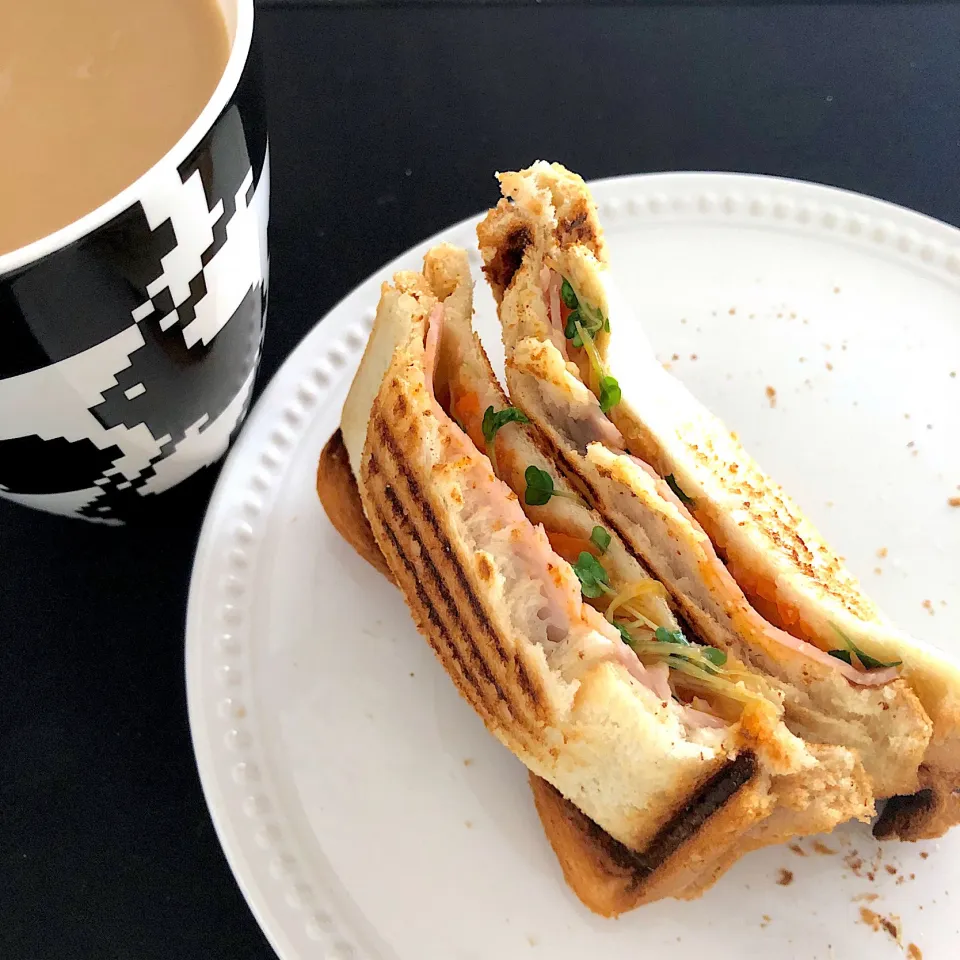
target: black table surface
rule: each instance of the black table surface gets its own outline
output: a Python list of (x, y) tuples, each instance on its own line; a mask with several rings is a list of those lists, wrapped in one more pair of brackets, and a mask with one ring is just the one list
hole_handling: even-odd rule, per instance
[[(960, 224), (960, 73), (960, 6), (947, 4), (641, 4), (630, 7), (549, 4), (264, 4), (259, 9), (267, 71), (272, 155), (271, 306), (258, 390), (318, 318), (370, 272), (428, 234), (490, 204), (496, 196), (492, 173), (540, 158), (559, 159), (588, 178), (643, 171), (689, 169), (752, 171), (822, 181), (898, 202)], [(153, 527), (107, 529), (0, 504), (0, 958), (53, 958), (267, 958), (273, 956), (230, 874), (204, 804), (189, 738), (183, 675), (183, 623), (192, 555), (212, 481), (213, 470), (181, 487), (176, 514)]]

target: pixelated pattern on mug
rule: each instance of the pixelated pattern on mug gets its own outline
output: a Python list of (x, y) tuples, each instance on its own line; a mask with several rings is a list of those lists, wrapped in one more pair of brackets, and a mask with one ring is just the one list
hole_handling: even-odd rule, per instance
[(265, 135), (258, 155), (234, 102), (179, 169), (171, 168), (161, 184), (155, 179), (146, 197), (84, 239), (0, 281), (0, 490), (3, 496), (42, 509), (116, 523), (136, 511), (137, 499), (161, 492), (222, 455), (249, 402), (262, 339), (268, 279), (267, 237), (269, 166)]

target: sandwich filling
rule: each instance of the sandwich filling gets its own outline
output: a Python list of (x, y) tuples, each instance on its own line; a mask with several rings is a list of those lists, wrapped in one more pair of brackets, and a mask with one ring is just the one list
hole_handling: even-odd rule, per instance
[[(673, 613), (663, 586), (647, 575), (630, 582), (613, 581), (604, 560), (612, 534), (596, 525), (588, 539), (530, 524), (517, 496), (522, 491), (528, 509), (556, 497), (569, 498), (587, 509), (580, 496), (562, 476), (518, 460), (517, 446), (497, 439), (503, 426), (528, 422), (515, 407), (490, 404), (482, 411), (481, 392), (490, 400), (492, 388), (482, 388), (489, 373), (471, 370), (468, 359), (441, 347), (444, 323), (442, 303), (431, 311), (425, 346), (425, 364), (434, 415), (447, 426), (451, 440), (446, 452), (471, 488), (470, 500), (483, 506), (460, 512), (475, 539), (492, 538), (503, 548), (489, 551), (505, 580), (512, 584), (514, 613), (530, 625), (529, 634), (546, 652), (548, 662), (571, 680), (600, 659), (621, 663), (631, 675), (682, 721), (687, 733), (723, 730), (740, 719), (746, 705), (775, 717), (780, 703), (762, 679), (719, 649), (689, 641)], [(619, 435), (614, 426), (603, 416), (590, 419), (609, 440)], [(525, 487), (513, 487), (522, 476)]]
[[(615, 426), (606, 415), (620, 400), (619, 386), (602, 361), (597, 341), (610, 333), (610, 321), (601, 308), (590, 305), (577, 293), (571, 282), (545, 265), (541, 271), (541, 284), (550, 325), (550, 345), (561, 353), (566, 373), (580, 381), (581, 391), (570, 385), (540, 383), (544, 399), (557, 405), (557, 423), (564, 423), (568, 442), (585, 451), (594, 443), (599, 443), (612, 454), (629, 459), (633, 465), (654, 478), (660, 479), (650, 466), (626, 452), (626, 444)], [(838, 672), (852, 683), (863, 686), (881, 686), (898, 678), (898, 663), (883, 663), (865, 653), (837, 629), (837, 646), (826, 649), (771, 625), (768, 635), (778, 643)], [(693, 503), (672, 478), (666, 477), (666, 488), (658, 492), (692, 523), (697, 524), (689, 510)], [(709, 548), (714, 575), (729, 574), (704, 534), (703, 545)], [(606, 427), (595, 427), (597, 417), (603, 417)]]

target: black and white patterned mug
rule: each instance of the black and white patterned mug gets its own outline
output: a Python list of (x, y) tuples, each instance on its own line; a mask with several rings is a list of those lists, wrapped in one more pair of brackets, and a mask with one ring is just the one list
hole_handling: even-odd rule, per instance
[(142, 177), (104, 205), (50, 236), (0, 256), (0, 497), (51, 512), (116, 523), (141, 514), (161, 493), (222, 456), (247, 409), (260, 353), (268, 287), (267, 229), (269, 197), (269, 160), (259, 59), (254, 38), (253, 0), (220, 0), (231, 40), (228, 62), (210, 101), (180, 141)]

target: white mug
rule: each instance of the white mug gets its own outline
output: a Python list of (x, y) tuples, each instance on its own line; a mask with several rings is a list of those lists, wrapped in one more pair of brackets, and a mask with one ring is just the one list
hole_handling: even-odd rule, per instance
[(259, 60), (255, 44), (253, 0), (219, 0), (232, 44), (225, 70), (210, 100), (182, 138), (145, 174), (101, 207), (46, 237), (0, 256), (0, 497), (52, 512), (117, 524), (145, 513), (163, 491), (220, 458), (248, 407), (261, 347), (268, 287), (267, 227), (269, 200), (269, 157)]

